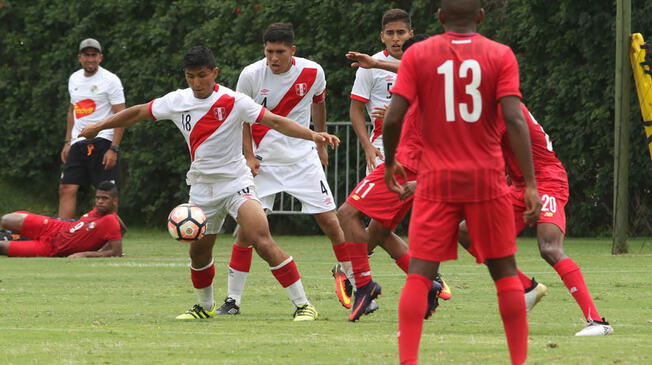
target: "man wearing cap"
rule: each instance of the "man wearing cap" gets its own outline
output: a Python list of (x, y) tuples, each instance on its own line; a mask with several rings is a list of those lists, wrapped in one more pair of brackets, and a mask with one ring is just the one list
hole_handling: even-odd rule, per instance
[(99, 66), (103, 59), (102, 48), (97, 40), (89, 38), (80, 42), (78, 59), (82, 68), (70, 76), (68, 86), (70, 97), (70, 105), (67, 116), (66, 136), (60, 158), (64, 164), (59, 191), (59, 217), (69, 219), (75, 217), (77, 194), (80, 186), (96, 185), (100, 182), (106, 180), (117, 183), (119, 167), (118, 160), (120, 150), (119, 146), (123, 133), (123, 128), (102, 131), (96, 138), (89, 139), (79, 136), (79, 132), (87, 125), (103, 120), (125, 108), (125, 97), (120, 79), (114, 74)]

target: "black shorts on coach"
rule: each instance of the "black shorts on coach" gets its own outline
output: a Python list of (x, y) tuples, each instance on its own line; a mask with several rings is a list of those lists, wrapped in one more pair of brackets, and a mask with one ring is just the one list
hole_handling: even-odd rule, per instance
[(99, 183), (106, 180), (111, 181), (118, 185), (119, 169), (120, 168), (119, 157), (114, 167), (109, 170), (104, 170), (103, 159), (105, 152), (109, 150), (112, 142), (104, 138), (95, 138), (93, 139), (80, 141), (73, 144), (70, 148), (61, 178), (61, 184), (70, 184), (84, 186), (92, 185), (95, 186)]

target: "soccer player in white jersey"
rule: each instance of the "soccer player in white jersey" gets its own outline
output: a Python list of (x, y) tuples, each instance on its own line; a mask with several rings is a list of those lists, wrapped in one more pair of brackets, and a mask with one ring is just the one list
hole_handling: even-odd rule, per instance
[[(375, 167), (383, 161), (384, 157), (382, 137), (382, 120), (375, 117), (373, 113), (378, 108), (383, 108), (387, 106), (391, 98), (390, 90), (396, 80), (396, 73), (378, 68), (370, 69), (358, 68), (350, 97), (351, 101), (349, 113), (353, 128), (365, 153), (367, 168), (367, 173), (371, 172)], [(410, 15), (402, 9), (390, 9), (383, 14), (382, 21), (382, 30), (379, 38), (386, 48), (371, 57), (386, 61), (399, 61), (403, 54), (402, 45), (413, 36)], [(371, 137), (369, 136), (365, 122), (365, 108), (373, 125)]]
[(200, 319), (213, 318), (217, 309), (214, 299), (212, 284), (215, 272), (212, 250), (217, 235), (227, 214), (231, 215), (241, 227), (239, 239), (253, 245), (259, 255), (268, 263), (273, 274), (286, 291), (295, 308), (294, 321), (313, 320), (317, 318), (317, 312), (307, 299), (299, 274), (293, 259), (280, 249), (271, 237), (266, 217), (256, 193), (253, 178), (242, 154), (242, 122), (260, 123), (290, 136), (333, 146), (339, 144), (339, 138), (325, 133), (317, 133), (301, 126), (290, 119), (274, 114), (245, 95), (231, 90), (214, 82), (219, 72), (212, 52), (206, 47), (198, 46), (190, 49), (184, 57), (183, 68), (189, 88), (171, 92), (146, 104), (133, 106), (103, 121), (85, 128), (80, 134), (88, 138), (107, 128), (127, 127), (144, 120), (157, 119), (171, 120), (182, 133), (190, 150), (191, 163), (186, 182), (190, 185), (190, 202), (202, 208), (207, 218), (206, 234), (202, 239), (189, 245), (191, 278), (200, 302), (176, 319)]
[[(245, 156), (253, 173), (257, 191), (264, 208), (269, 211), (273, 209), (275, 194), (285, 192), (297, 198), (302, 203), (302, 212), (313, 215), (321, 229), (329, 237), (338, 262), (346, 258), (343, 233), (336, 216), (334, 200), (322, 166), (328, 164), (328, 155), (324, 146), (316, 146), (312, 142), (288, 137), (261, 124), (253, 124), (250, 131), (245, 124), (243, 140)], [(325, 101), (326, 91), (326, 82), (323, 68), (315, 62), (299, 57), (294, 57), (295, 51), (293, 26), (288, 23), (275, 23), (268, 26), (263, 36), (264, 58), (244, 68), (240, 75), (236, 90), (249, 96), (275, 113), (290, 118), (306, 129), (310, 126), (311, 115), (316, 131), (325, 131), (326, 113)], [(233, 248), (228, 270), (228, 296), (217, 314), (238, 314), (245, 283), (250, 268), (252, 257), (251, 244), (240, 236)]]

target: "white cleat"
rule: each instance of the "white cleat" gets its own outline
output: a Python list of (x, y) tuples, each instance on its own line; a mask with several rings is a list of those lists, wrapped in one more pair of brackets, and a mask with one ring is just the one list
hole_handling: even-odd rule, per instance
[(603, 319), (603, 321), (589, 320), (585, 328), (576, 333), (575, 336), (605, 336), (613, 333), (613, 329), (611, 325)]
[(547, 294), (547, 287), (544, 285), (535, 281), (532, 277), (532, 286), (526, 289), (524, 296), (525, 296), (526, 310), (528, 312), (532, 310), (536, 304), (540, 302), (543, 297)]

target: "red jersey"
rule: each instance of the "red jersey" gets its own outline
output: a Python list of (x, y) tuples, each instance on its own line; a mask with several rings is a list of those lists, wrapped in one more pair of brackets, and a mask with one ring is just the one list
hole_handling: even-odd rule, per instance
[[(535, 175), (537, 183), (544, 183), (549, 182), (567, 185), (567, 174), (562, 164), (557, 157), (553, 149), (552, 143), (549, 137), (531, 114), (524, 104), (521, 103), (521, 109), (528, 125), (530, 136)], [(525, 188), (525, 182), (517, 160), (511, 148), (511, 144), (507, 135), (504, 123), (501, 123), (502, 143), (502, 148), (507, 169), (513, 185), (518, 188)], [(498, 114), (502, 121), (502, 109)]]
[(122, 235), (120, 229), (120, 225), (116, 214), (99, 215), (94, 207), (93, 210), (82, 216), (79, 220), (62, 225), (52, 237), (51, 241), (56, 252), (55, 256), (67, 256), (74, 253), (89, 251), (97, 251), (109, 241), (121, 239)]
[(413, 45), (403, 56), (395, 87), (391, 91), (404, 97), (411, 103), (418, 101), (423, 137), (423, 150), (419, 169), (417, 195), (425, 199), (450, 202), (475, 202), (493, 199), (508, 193), (504, 175), (504, 163), (500, 143), (499, 122), (497, 117), (499, 99), (506, 96), (520, 96), (518, 66), (515, 56), (509, 47), (475, 33), (458, 34), (449, 32), (435, 36)]
[(420, 123), (419, 112), (417, 103), (413, 103), (404, 116), (404, 121), (400, 138), (399, 143), (396, 149), (395, 158), (404, 167), (414, 172), (417, 172), (423, 146), (421, 128), (419, 124)]

